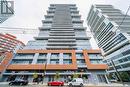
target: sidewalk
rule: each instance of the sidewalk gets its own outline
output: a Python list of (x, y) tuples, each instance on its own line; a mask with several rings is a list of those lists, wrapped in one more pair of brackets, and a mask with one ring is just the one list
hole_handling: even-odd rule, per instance
[(103, 83), (100, 83), (96, 84), (83, 84), (88, 87), (88, 86), (91, 87), (96, 87), (94, 86), (101, 87), (105, 87), (103, 86), (108, 87), (130, 87), (130, 85), (126, 84), (122, 85), (124, 84), (114, 83), (107, 84)]
[[(103, 83), (99, 83), (97, 84), (84, 84), (85, 87), (130, 87), (130, 83), (124, 83), (124, 85), (120, 83), (113, 83), (107, 84)], [(47, 85), (47, 83), (42, 83), (44, 84), (38, 83), (40, 84), (34, 83), (29, 83), (29, 85), (31, 85), (36, 86), (36, 85), (40, 87), (46, 87)], [(10, 82), (0, 82), (0, 84), (4, 84), (2, 85), (7, 84)], [(65, 87), (67, 86), (67, 83), (65, 83)]]
[[(113, 83), (107, 84), (103, 83), (99, 83), (97, 84), (84, 84), (84, 86), (91, 87), (97, 87), (95, 86), (100, 87), (105, 87), (103, 86), (108, 87), (116, 87), (114, 86), (119, 87), (130, 87), (130, 83), (125, 83), (124, 85), (120, 83)], [(44, 86), (42, 85), (47, 86), (47, 83), (42, 83), (44, 84), (38, 83), (40, 84), (34, 83), (28, 83), (31, 85), (40, 85)], [(65, 83), (65, 86), (67, 86), (67, 83)]]
[[(97, 87), (95, 86), (101, 87), (105, 87), (103, 86), (108, 87), (116, 87), (114, 86), (119, 87), (130, 87), (130, 83), (125, 83), (124, 85), (120, 83), (113, 83), (107, 84), (103, 83), (99, 83), (97, 84), (84, 84), (84, 86), (91, 87)], [(41, 83), (38, 85), (43, 85), (46, 86), (48, 84), (46, 83), (45, 83), (41, 84)], [(28, 84), (32, 84), (36, 85), (38, 84), (30, 83)], [(67, 83), (65, 83), (65, 86), (67, 86)]]

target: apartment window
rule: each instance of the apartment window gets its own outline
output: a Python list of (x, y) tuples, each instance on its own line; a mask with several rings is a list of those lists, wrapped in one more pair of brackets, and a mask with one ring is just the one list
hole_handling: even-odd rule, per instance
[(32, 59), (23, 59), (25, 60), (21, 59), (13, 59), (12, 63), (10, 64), (31, 64), (32, 63)]
[(77, 10), (77, 8), (70, 8), (70, 10)]
[(45, 45), (46, 42), (47, 44), (47, 40), (39, 40), (35, 41), (29, 41), (27, 45), (36, 46), (43, 45), (41, 46)]
[(75, 33), (76, 36), (86, 36), (86, 34), (84, 30), (76, 30)]
[(81, 59), (79, 58), (83, 59), (83, 53), (76, 53), (76, 58), (79, 59), (77, 58)]
[(54, 11), (48, 11), (48, 14), (54, 14), (56, 12)]
[(120, 63), (124, 62), (123, 61), (121, 58), (119, 61), (118, 59), (119, 63)]
[(123, 68), (127, 68), (130, 67), (130, 63), (125, 64), (121, 65)]
[(63, 64), (72, 64), (72, 59), (63, 59)]
[(44, 27), (51, 27), (52, 24), (43, 24)]
[(114, 25), (112, 23), (108, 23), (108, 24), (102, 31), (98, 37), (100, 37), (98, 39), (99, 41), (102, 37), (103, 39), (103, 36), (107, 33), (109, 32), (107, 31), (110, 31)]
[[(99, 33), (101, 32), (102, 29), (104, 29), (105, 26), (107, 25), (103, 21), (102, 24), (100, 26), (98, 25), (99, 24), (99, 22), (97, 23), (96, 27), (99, 26), (99, 27), (96, 33), (95, 33), (95, 36), (98, 36)], [(95, 32), (95, 31), (94, 32)]]
[(106, 44), (103, 48), (105, 52), (109, 50), (113, 47), (120, 43), (121, 42), (127, 38), (122, 34), (121, 33), (118, 35), (113, 39), (112, 39), (110, 43)]
[(120, 64), (119, 66), (116, 66), (116, 69), (121, 69), (121, 68)]
[(47, 57), (47, 53), (40, 53), (38, 58), (41, 59), (46, 59)]
[(82, 50), (91, 49), (91, 46), (89, 45), (78, 45), (77, 48), (78, 50)]
[(130, 50), (128, 50), (124, 52), (121, 54), (124, 56), (130, 54)]
[(51, 59), (58, 59), (59, 57), (59, 53), (52, 53), (51, 55)]
[(73, 20), (74, 19), (80, 19), (80, 16), (71, 16)]
[(101, 59), (90, 59), (90, 62), (93, 64), (99, 64), (103, 63)]
[(102, 58), (101, 54), (88, 54), (90, 59), (102, 59)]
[(50, 64), (59, 64), (59, 59), (51, 59), (50, 62)]
[(63, 53), (63, 58), (66, 59), (70, 59), (72, 55), (70, 54), (72, 53)]
[(77, 64), (80, 65), (85, 64), (85, 59), (77, 59)]
[(126, 50), (128, 51), (125, 51), (121, 53), (120, 53), (117, 55), (111, 58), (112, 59), (118, 59), (119, 58), (130, 54), (130, 50)]
[(46, 59), (38, 59), (37, 62), (37, 64), (45, 64), (47, 62)]
[(107, 63), (108, 66), (112, 66), (112, 63), (110, 62)]
[(52, 19), (54, 17), (52, 16), (46, 16), (47, 19)]
[(86, 39), (82, 40), (76, 40), (77, 44), (89, 44), (90, 46), (90, 44), (89, 40), (84, 40)]
[(42, 23), (47, 24), (52, 24), (52, 21), (45, 21)]
[(84, 25), (80, 23), (78, 24), (74, 24), (73, 22), (73, 27), (82, 27)]
[(125, 62), (129, 61), (128, 60), (128, 58), (121, 59)]
[[(48, 30), (45, 30), (44, 31), (43, 30), (39, 32), (39, 36), (49, 36), (49, 31)], [(45, 40), (41, 40), (41, 42), (45, 41)], [(40, 40), (38, 42), (40, 42)], [(46, 40), (46, 41), (48, 41)]]
[(34, 54), (17, 54), (15, 57), (16, 60), (17, 58), (20, 59), (32, 59), (34, 56)]
[(110, 67), (109, 70), (114, 70), (114, 68), (112, 67)]
[(71, 11), (71, 14), (78, 14), (80, 12), (76, 11)]
[(130, 56), (128, 56), (128, 60), (130, 61)]
[(33, 46), (27, 46), (23, 49), (46, 49), (45, 46), (41, 45), (37, 46), (35, 45)]
[(121, 63), (125, 62), (130, 61), (130, 56), (127, 56), (127, 57), (119, 59), (118, 62)]
[(82, 22), (78, 21), (73, 21), (73, 24), (82, 24)]
[(51, 8), (50, 6), (49, 10), (55, 10), (57, 8)]

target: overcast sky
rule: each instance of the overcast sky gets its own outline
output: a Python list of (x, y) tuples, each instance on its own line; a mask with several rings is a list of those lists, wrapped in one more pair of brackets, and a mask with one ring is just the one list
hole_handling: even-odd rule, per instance
[[(0, 24), (0, 27), (12, 27), (21, 28), (25, 28), (25, 30), (30, 29), (37, 29), (35, 30), (31, 30), (28, 32), (23, 32), (26, 34), (19, 33), (22, 31), (13, 32), (15, 31), (10, 32), (17, 36), (19, 40), (24, 41), (22, 42), (27, 43), (28, 40), (32, 40), (34, 36), (37, 36), (38, 27), (41, 27), (42, 25), (41, 19), (42, 21), (44, 18), (45, 13), (46, 15), (46, 10), (48, 10), (49, 4), (76, 4), (80, 13), (82, 16), (82, 20), (84, 20), (84, 26), (87, 27), (86, 22), (87, 15), (92, 4), (110, 4), (115, 6), (113, 7), (120, 9), (125, 13), (127, 11), (128, 7), (130, 4), (130, 0), (13, 0), (14, 2), (14, 8), (15, 12), (14, 15), (4, 22), (5, 23)], [(91, 41), (93, 48), (97, 48), (97, 47), (94, 40), (92, 39)], [(130, 15), (130, 10), (129, 13)]]

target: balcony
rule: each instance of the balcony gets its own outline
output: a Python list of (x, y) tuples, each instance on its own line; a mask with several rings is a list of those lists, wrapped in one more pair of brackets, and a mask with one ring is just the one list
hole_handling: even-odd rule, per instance
[(76, 43), (68, 43), (70, 42), (66, 43), (62, 42), (64, 43), (56, 43), (52, 42), (54, 43), (49, 43), (46, 45), (51, 46), (69, 46), (67, 45), (72, 46), (76, 46)]
[(81, 17), (81, 15), (77, 14), (71, 14), (72, 19), (74, 17)]
[(54, 9), (53, 11), (48, 10), (47, 12), (48, 14), (53, 13), (54, 14), (55, 13)]
[(74, 39), (76, 37), (74, 36), (50, 36), (50, 38), (55, 39), (65, 39), (63, 38), (68, 39)]
[(61, 30), (63, 31), (58, 30), (60, 31), (50, 31), (50, 33), (74, 33), (74, 31), (64, 30), (66, 31)]
[(74, 42), (77, 40), (75, 39), (48, 39), (48, 42), (71, 42), (69, 41)]
[(62, 28), (58, 29), (51, 29), (51, 31), (63, 31), (61, 32), (66, 31), (74, 31), (74, 29), (70, 29), (73, 27), (69, 28), (64, 28), (60, 29)]
[(75, 36), (75, 34), (73, 33), (51, 33), (48, 35), (53, 36)]
[(76, 19), (72, 19), (72, 23), (76, 23), (74, 22), (79, 23), (83, 23), (83, 20)]
[(70, 49), (68, 50), (76, 49), (76, 46), (47, 46), (46, 49), (54, 50), (59, 49), (59, 50), (62, 49), (67, 49), (65, 50)]
[(52, 20), (42, 20), (42, 24), (43, 23), (51, 24), (52, 22)]

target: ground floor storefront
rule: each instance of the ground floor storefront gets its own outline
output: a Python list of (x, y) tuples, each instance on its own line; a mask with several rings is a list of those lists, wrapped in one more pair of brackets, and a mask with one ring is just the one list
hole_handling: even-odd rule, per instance
[(48, 73), (50, 72), (43, 74), (45, 73), (17, 73), (19, 72), (15, 73), (3, 73), (2, 81), (12, 81), (16, 79), (22, 79), (30, 81), (28, 82), (33, 82), (37, 81), (42, 82), (46, 82), (58, 80), (63, 81), (66, 83), (70, 81), (74, 78), (80, 77), (78, 78), (83, 78), (85, 84), (86, 83), (108, 83), (108, 81), (105, 71), (94, 71), (80, 72), (76, 72), (70, 71), (64, 72), (60, 71), (62, 72), (59, 71), (57, 74), (57, 72), (53, 73), (55, 72), (52, 72)]
[(109, 79), (114, 79), (118, 81), (122, 80), (124, 82), (130, 82), (130, 71), (120, 71), (116, 72), (108, 72), (109, 74)]

